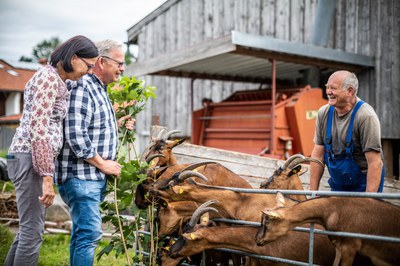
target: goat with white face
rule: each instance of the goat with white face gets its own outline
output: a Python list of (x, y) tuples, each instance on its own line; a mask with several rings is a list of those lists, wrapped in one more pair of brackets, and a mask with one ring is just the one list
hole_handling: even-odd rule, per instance
[[(326, 230), (377, 235), (391, 237), (400, 237), (400, 226), (399, 222), (400, 214), (400, 207), (384, 201), (370, 198), (340, 197), (321, 197), (313, 199), (307, 200), (290, 207), (283, 207), (279, 206), (273, 209), (264, 209), (262, 217), (262, 224), (256, 236), (256, 242), (260, 245), (264, 245), (273, 241), (287, 234), (290, 229), (303, 224), (313, 222), (322, 225)], [(330, 240), (336, 248), (336, 255), (334, 265), (352, 265), (355, 256), (357, 252), (370, 258), (375, 265), (400, 265), (400, 244), (388, 242), (345, 237), (329, 236)]]

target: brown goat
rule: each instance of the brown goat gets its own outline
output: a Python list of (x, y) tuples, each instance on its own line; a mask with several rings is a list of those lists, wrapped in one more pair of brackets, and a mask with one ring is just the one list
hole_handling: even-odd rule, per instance
[[(290, 229), (305, 223), (309, 223), (313, 222), (321, 225), (329, 231), (341, 231), (354, 233), (369, 234), (391, 237), (400, 237), (400, 227), (399, 223), (400, 213), (400, 207), (381, 200), (369, 198), (356, 198), (352, 197), (348, 198), (338, 197), (321, 197), (301, 202), (289, 208), (279, 207), (271, 210), (267, 208), (263, 213), (262, 224), (257, 234), (256, 239), (258, 244), (263, 245), (271, 242), (287, 234)], [(330, 239), (332, 243), (336, 248), (336, 256), (334, 265), (352, 265), (355, 256), (357, 252), (370, 258), (375, 265), (400, 265), (400, 245), (394, 243), (345, 237), (331, 236)]]
[[(254, 236), (257, 232), (257, 228), (248, 226), (220, 226), (210, 227), (207, 219), (202, 218), (202, 224), (196, 224), (201, 214), (212, 209), (207, 209), (194, 214), (192, 218), (181, 237), (169, 248), (168, 256), (173, 259), (169, 259), (170, 263), (174, 263), (174, 258), (179, 261), (186, 257), (193, 255), (208, 249), (221, 248), (228, 248), (261, 255), (273, 256), (281, 258), (306, 262), (308, 261), (308, 248), (303, 248), (308, 241), (308, 235), (298, 232), (291, 232), (288, 236), (263, 247), (257, 246), (254, 240)], [(314, 262), (323, 265), (330, 265), (334, 259), (334, 249), (326, 237), (316, 236), (315, 241), (315, 255)], [(276, 262), (261, 260), (258, 261), (257, 265), (274, 265)], [(252, 259), (253, 263), (258, 260)], [(170, 264), (161, 264), (164, 265), (172, 265)], [(167, 261), (166, 257), (163, 261)]]
[[(163, 201), (158, 210), (157, 217), (159, 220), (159, 232), (158, 230), (159, 237), (169, 236), (181, 229), (192, 216), (195, 210), (199, 207), (198, 203), (191, 201), (187, 201), (169, 202)], [(214, 218), (217, 217), (222, 217), (218, 214), (213, 213), (210, 215)], [(211, 204), (215, 204), (217, 201), (209, 201), (207, 205)]]
[[(316, 162), (324, 167), (324, 164), (318, 160), (313, 158), (305, 157), (299, 154), (296, 154), (287, 159), (284, 164), (274, 171), (273, 175), (265, 181), (261, 183), (260, 188), (263, 189), (271, 189), (294, 190), (304, 190), (300, 177), (303, 173), (307, 172), (307, 168), (303, 168), (300, 164), (306, 162)], [(305, 195), (293, 195), (289, 197), (299, 201), (303, 201), (307, 199)]]
[[(183, 172), (192, 170), (197, 172), (201, 174), (206, 177), (207, 181), (204, 180), (204, 179), (193, 176), (195, 181), (203, 183), (207, 183), (208, 185), (221, 186), (233, 187), (244, 188), (253, 188), (245, 179), (241, 177), (222, 165), (216, 162), (210, 161), (195, 163), (180, 169)], [(173, 173), (171, 172), (178, 168), (172, 168), (166, 170), (155, 182), (152, 186), (152, 190), (158, 190), (167, 187), (171, 182), (177, 178), (179, 174), (174, 176), (175, 172)], [(177, 182), (182, 182), (186, 183), (185, 179)]]
[[(234, 192), (230, 190), (197, 183), (192, 181), (193, 184), (186, 184), (173, 186), (169, 189), (163, 190), (152, 190), (151, 192), (160, 197), (173, 201), (194, 201), (199, 203), (203, 203), (209, 200), (216, 200), (219, 202), (214, 205), (220, 212), (223, 217), (234, 219), (238, 219), (250, 221), (259, 221), (261, 211), (267, 206), (273, 207), (276, 206), (275, 200), (275, 196), (270, 194), (258, 194)], [(286, 206), (293, 205), (298, 202), (287, 198), (285, 202)]]
[(141, 160), (147, 160), (147, 158), (155, 154), (162, 155), (162, 157), (158, 158), (154, 166), (161, 166), (165, 165), (168, 166), (173, 165), (178, 163), (175, 157), (172, 152), (172, 149), (185, 141), (185, 139), (175, 140), (168, 140), (169, 137), (176, 133), (181, 132), (177, 130), (173, 130), (168, 132), (164, 133), (164, 131), (159, 132), (159, 135), (154, 139), (151, 142), (145, 149), (141, 156)]

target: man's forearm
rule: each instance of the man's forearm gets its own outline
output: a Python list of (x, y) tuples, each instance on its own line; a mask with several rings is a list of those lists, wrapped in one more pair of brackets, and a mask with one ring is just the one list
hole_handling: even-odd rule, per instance
[(101, 166), (103, 165), (105, 160), (98, 154), (97, 153), (94, 157), (86, 159), (84, 160), (86, 161), (97, 168), (101, 170)]
[(367, 192), (377, 192), (379, 188), (381, 180), (381, 176), (383, 164), (381, 160), (368, 164), (367, 181), (366, 193)]
[(318, 190), (319, 188), (320, 181), (324, 170), (324, 168), (319, 165), (319, 164), (311, 162), (310, 171), (310, 190)]
[[(324, 167), (317, 163), (311, 162), (310, 165), (310, 190), (318, 190), (319, 188), (320, 181), (324, 171)], [(320, 145), (315, 145), (311, 155), (312, 158), (317, 159), (322, 162), (324, 162), (324, 146)]]

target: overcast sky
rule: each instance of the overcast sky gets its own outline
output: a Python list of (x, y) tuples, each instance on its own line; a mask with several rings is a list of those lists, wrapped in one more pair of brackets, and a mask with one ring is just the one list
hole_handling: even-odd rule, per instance
[(112, 39), (121, 42), (127, 41), (127, 30), (147, 15), (164, 3), (167, 0), (35, 0), (0, 0), (0, 58), (3, 59), (17, 61), (23, 56), (32, 57), (32, 48), (44, 40), (48, 40), (52, 37), (58, 37), (64, 41), (75, 35), (84, 35), (94, 41), (105, 39)]

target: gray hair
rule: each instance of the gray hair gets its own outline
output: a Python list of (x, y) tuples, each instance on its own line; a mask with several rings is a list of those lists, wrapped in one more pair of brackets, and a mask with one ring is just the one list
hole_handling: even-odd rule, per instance
[(357, 94), (359, 82), (357, 77), (354, 73), (350, 73), (343, 81), (343, 88), (347, 90), (349, 87), (353, 87), (355, 91), (355, 94)]
[(95, 43), (98, 49), (100, 57), (101, 56), (109, 56), (110, 52), (115, 49), (123, 49), (123, 44), (112, 40), (106, 39), (107, 40), (100, 41)]

